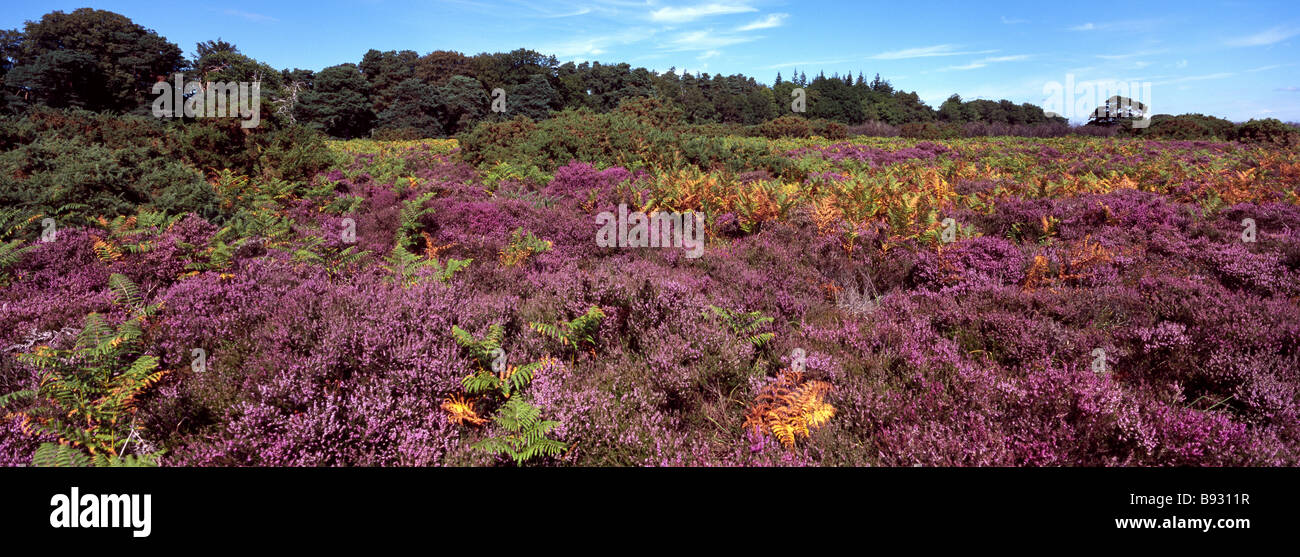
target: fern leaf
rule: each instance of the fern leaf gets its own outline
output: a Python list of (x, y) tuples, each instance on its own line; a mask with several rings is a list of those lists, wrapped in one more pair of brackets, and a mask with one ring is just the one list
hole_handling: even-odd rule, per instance
[(32, 465), (38, 467), (86, 467), (91, 465), (91, 457), (81, 450), (72, 446), (53, 443), (42, 443), (33, 454)]

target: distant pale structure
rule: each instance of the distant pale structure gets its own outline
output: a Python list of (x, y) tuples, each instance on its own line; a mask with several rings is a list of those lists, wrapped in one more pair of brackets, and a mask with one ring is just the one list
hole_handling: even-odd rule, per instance
[(1111, 125), (1130, 122), (1134, 120), (1141, 120), (1146, 117), (1148, 109), (1147, 105), (1129, 98), (1116, 95), (1111, 97), (1102, 105), (1096, 108), (1090, 116), (1088, 123), (1098, 125)]

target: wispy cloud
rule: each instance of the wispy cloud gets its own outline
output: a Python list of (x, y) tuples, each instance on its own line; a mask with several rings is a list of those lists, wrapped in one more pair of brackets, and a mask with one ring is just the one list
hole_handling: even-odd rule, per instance
[(1220, 72), (1218, 73), (1183, 77), (1154, 83), (1154, 85), (1166, 85), (1190, 82), (1208, 80), (1224, 79), (1236, 75), (1236, 72)]
[(1151, 56), (1164, 53), (1168, 51), (1167, 49), (1161, 49), (1159, 50), (1147, 50), (1122, 54), (1100, 55), (1096, 55), (1097, 58), (1105, 60), (1122, 60), (1131, 58)]
[(753, 12), (757, 12), (757, 8), (743, 4), (710, 3), (692, 6), (664, 7), (650, 12), (650, 20), (661, 23), (688, 23), (703, 18), (712, 16)]
[(762, 67), (762, 69), (778, 69), (790, 67), (813, 67), (840, 64), (852, 61), (852, 59), (837, 59), (835, 60), (803, 61), (780, 63)]
[(931, 46), (906, 49), (881, 53), (868, 57), (869, 59), (890, 60), (930, 57), (984, 54), (998, 52), (994, 50), (972, 51), (960, 51), (957, 46), (949, 44), (942, 44)]
[(944, 68), (939, 71), (947, 71), (951, 70), (962, 71), (976, 69), (985, 67), (989, 64), (994, 63), (1000, 63), (1026, 60), (1032, 57), (1029, 55), (1020, 54), (1022, 55), (1013, 55), (993, 57), (988, 57), (974, 61), (968, 64), (951, 66)]
[(1071, 31), (1081, 32), (1094, 31), (1148, 31), (1160, 24), (1162, 20), (1154, 19), (1146, 19), (1142, 20), (1129, 20), (1106, 22), (1100, 23), (1088, 22), (1066, 28)]
[(753, 36), (721, 35), (711, 29), (680, 33), (667, 41), (663, 46), (669, 50), (676, 51), (705, 50), (715, 50), (719, 48), (751, 41), (761, 37)]
[(1300, 87), (1291, 86), (1289, 87), (1283, 87), (1275, 89), (1275, 91), (1286, 92), (1300, 92)]
[(548, 14), (541, 16), (544, 18), (562, 18), (580, 16), (592, 13), (592, 8), (588, 7), (582, 7), (570, 12)]
[(538, 51), (549, 53), (561, 58), (572, 59), (602, 55), (607, 53), (612, 47), (637, 43), (652, 37), (656, 32), (653, 28), (635, 27), (616, 33), (600, 35), (574, 37), (560, 42), (538, 45)]
[(1300, 27), (1292, 26), (1278, 26), (1247, 36), (1234, 38), (1224, 42), (1229, 46), (1241, 47), (1252, 46), (1264, 46), (1274, 44), (1285, 40), (1300, 34)]
[(758, 20), (737, 28), (736, 30), (741, 32), (764, 29), (773, 28), (783, 25), (785, 20), (789, 17), (789, 14), (783, 13), (775, 13), (769, 15), (765, 18)]
[(994, 63), (1018, 61), (1028, 60), (1032, 56), (1023, 54), (1021, 55), (1016, 55), (993, 57), (983, 59), (982, 62)]
[(241, 11), (232, 9), (228, 9), (223, 12), (227, 15), (238, 17), (251, 21), (260, 23), (269, 22), (278, 22), (279, 20), (273, 17), (261, 14)]
[(1008, 18), (1005, 16), (1001, 16), (1001, 23), (1009, 25), (1029, 23), (1029, 20), (1025, 19), (1015, 18)]

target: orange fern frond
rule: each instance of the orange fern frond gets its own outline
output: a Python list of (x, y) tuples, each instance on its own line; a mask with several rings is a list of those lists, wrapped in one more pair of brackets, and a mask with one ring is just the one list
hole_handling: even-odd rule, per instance
[(482, 425), (487, 421), (480, 417), (475, 410), (472, 401), (468, 401), (459, 395), (446, 398), (440, 407), (449, 414), (449, 419), (454, 423), (461, 425), (469, 424), (476, 425)]
[(788, 449), (792, 449), (799, 438), (811, 437), (811, 429), (824, 425), (834, 416), (835, 408), (824, 399), (831, 389), (830, 384), (820, 381), (805, 381), (801, 372), (786, 370), (780, 373), (775, 381), (761, 390), (748, 412), (742, 427), (753, 428), (755, 432), (761, 433), (765, 430), (769, 432)]

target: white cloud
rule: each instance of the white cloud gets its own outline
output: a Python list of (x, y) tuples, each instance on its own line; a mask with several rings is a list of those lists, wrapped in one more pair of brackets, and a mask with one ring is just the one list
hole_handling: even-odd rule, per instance
[(976, 69), (985, 67), (991, 63), (999, 63), (1028, 60), (1032, 56), (1023, 54), (1021, 55), (1015, 55), (992, 57), (988, 57), (974, 61), (965, 65), (961, 65), (949, 66), (937, 71), (946, 71), (953, 70), (962, 71)]
[(1005, 16), (1001, 16), (1001, 23), (1009, 25), (1029, 23), (1029, 20), (1025, 19), (1017, 18), (1008, 18)]
[(1181, 69), (1188, 67), (1189, 63), (1188, 60), (1184, 59), (1176, 63), (1175, 66), (1176, 68)]
[(779, 27), (784, 24), (784, 22), (789, 16), (789, 14), (781, 13), (775, 13), (769, 15), (765, 18), (757, 20), (735, 29), (740, 32)]
[(790, 67), (796, 68), (801, 66), (806, 67), (825, 66), (845, 63), (853, 60), (848, 59), (839, 59), (835, 60), (807, 61), (781, 63), (762, 67), (762, 69), (778, 69)]
[(719, 48), (751, 41), (761, 37), (753, 36), (738, 36), (718, 35), (711, 29), (681, 33), (672, 38), (664, 45), (670, 50), (678, 51), (701, 50), (715, 50)]
[(1264, 46), (1274, 44), (1285, 40), (1300, 34), (1300, 28), (1296, 27), (1289, 27), (1279, 26), (1251, 35), (1237, 38), (1226, 41), (1226, 45), (1239, 47), (1248, 46)]
[(279, 20), (273, 17), (261, 14), (253, 13), (230, 9), (225, 10), (225, 14), (242, 18), (251, 21), (260, 23), (265, 22), (278, 22)]
[(1159, 50), (1147, 50), (1123, 54), (1105, 55), (1096, 55), (1097, 58), (1108, 60), (1122, 60), (1130, 58), (1150, 56), (1163, 53), (1169, 51), (1166, 49), (1161, 49)]
[(606, 53), (610, 47), (640, 42), (654, 35), (656, 30), (644, 28), (631, 28), (625, 31), (613, 34), (578, 37), (555, 43), (543, 44), (532, 47), (539, 51), (554, 55), (561, 58), (570, 59), (583, 58), (602, 55)]
[(733, 4), (712, 3), (693, 6), (665, 7), (651, 12), (649, 18), (653, 21), (663, 23), (687, 23), (703, 18), (712, 16), (752, 12), (759, 11), (754, 7), (742, 4)]
[(996, 50), (972, 51), (959, 51), (957, 46), (948, 44), (930, 46), (906, 49), (881, 53), (868, 57), (870, 59), (890, 60), (929, 57), (983, 54), (996, 52)]
[(1080, 32), (1085, 31), (1149, 31), (1163, 22), (1158, 19), (1146, 19), (1144, 20), (1129, 20), (1100, 23), (1089, 22), (1073, 26), (1067, 28), (1068, 30)]
[(1222, 79), (1237, 75), (1233, 72), (1220, 72), (1220, 73), (1183, 77), (1161, 82), (1154, 83), (1154, 85), (1165, 85), (1183, 83), (1195, 81)]
[(1031, 55), (1012, 55), (1010, 56), (990, 57), (982, 60), (982, 62), (996, 63), (1001, 62), (1021, 61), (1029, 59)]

